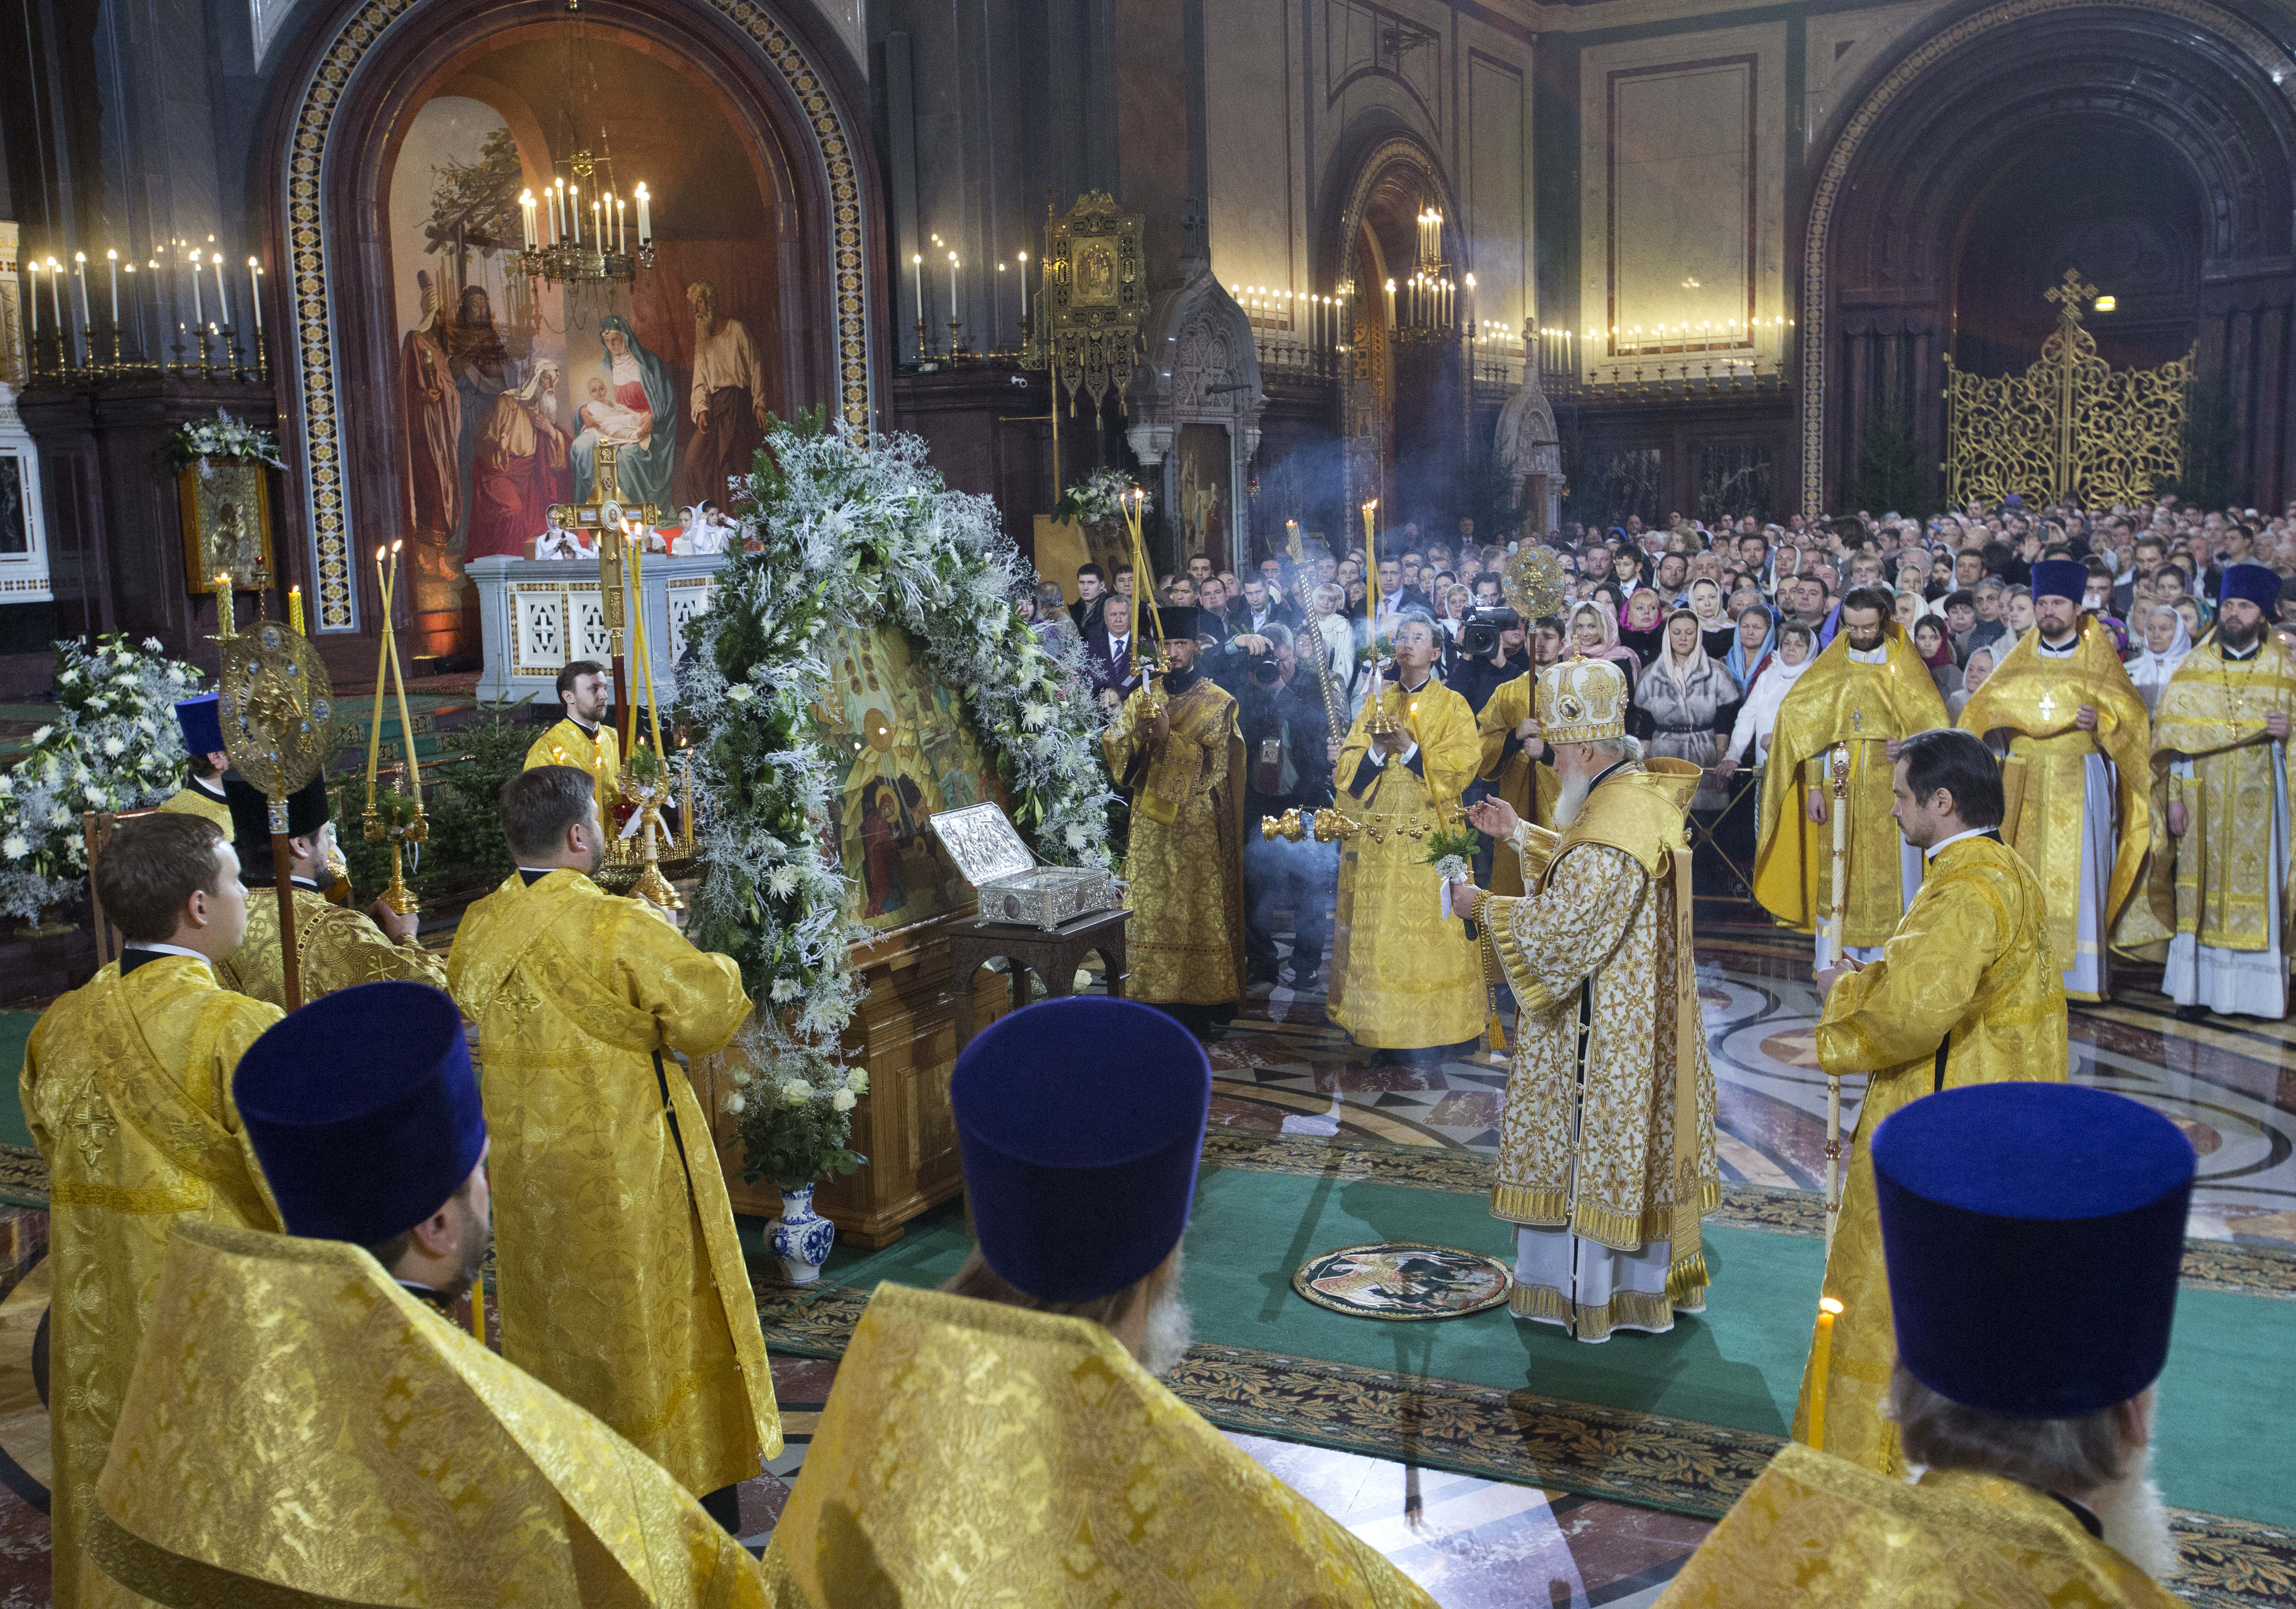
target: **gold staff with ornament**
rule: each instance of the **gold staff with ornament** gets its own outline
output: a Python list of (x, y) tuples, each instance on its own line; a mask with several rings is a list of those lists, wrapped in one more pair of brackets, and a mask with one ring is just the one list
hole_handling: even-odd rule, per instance
[(1138, 617), (1144, 608), (1154, 634), (1155, 648), (1144, 656), (1136, 646), (1136, 664), (1143, 676), (1138, 695), (1142, 700), (1142, 713), (1151, 721), (1166, 712), (1166, 700), (1156, 681), (1168, 665), (1159, 603), (1152, 592), (1153, 571), (1149, 568), (1143, 533), (1145, 491), (1136, 486), (1118, 499), (1131, 539), (1135, 578), (1133, 635), (1136, 644), (1147, 641)]
[[(643, 582), (644, 542), (642, 531), (633, 521), (622, 527), (629, 560), (630, 584), (637, 600), (633, 642), (638, 664), (635, 680), (645, 698), (652, 745), (633, 744), (623, 768), (623, 785), (637, 796), (637, 813), (624, 835), (639, 834), (643, 868), (628, 891), (669, 912), (684, 908), (683, 900), (659, 866), (659, 839), (667, 840), (668, 834), (660, 809), (670, 798), (672, 785), (663, 749), (652, 663), (647, 634)], [(634, 711), (629, 724), (635, 727)]]
[(318, 775), (333, 749), (334, 717), (330, 678), (314, 645), (291, 625), (258, 619), (250, 633), (236, 634), (228, 583), (218, 592), (218, 642), (224, 650), (218, 709), (227, 755), (242, 777), (266, 796), (278, 907), (286, 1010), (301, 1006), (301, 982), (292, 903), (291, 854), (288, 841), (288, 799)]

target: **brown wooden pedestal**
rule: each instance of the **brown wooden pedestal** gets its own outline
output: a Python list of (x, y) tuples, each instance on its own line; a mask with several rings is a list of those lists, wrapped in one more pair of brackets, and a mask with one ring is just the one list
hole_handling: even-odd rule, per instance
[[(1123, 998), (1128, 974), (1126, 956), (1128, 909), (1086, 914), (1051, 932), (973, 918), (953, 923), (947, 930), (949, 968), (954, 975), (969, 976), (988, 959), (1003, 957), (1012, 964), (1014, 978), (1031, 972), (1043, 981), (1048, 998), (1072, 994), (1074, 975), (1087, 953), (1099, 952), (1106, 966), (1108, 993)], [(976, 1018), (969, 997), (957, 1004), (956, 1044), (960, 1050), (975, 1030)]]

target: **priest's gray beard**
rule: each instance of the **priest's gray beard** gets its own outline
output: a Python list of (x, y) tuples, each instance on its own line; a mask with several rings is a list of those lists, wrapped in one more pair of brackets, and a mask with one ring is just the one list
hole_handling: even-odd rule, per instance
[(1140, 1358), (1144, 1368), (1160, 1379), (1179, 1366), (1192, 1342), (1192, 1312), (1182, 1297), (1177, 1271), (1155, 1301), (1149, 1315)]
[(1556, 828), (1565, 828), (1573, 823), (1582, 809), (1590, 790), (1592, 777), (1585, 773), (1560, 778), (1560, 791), (1554, 809), (1554, 825)]
[(2165, 1506), (2158, 1488), (2150, 1476), (2151, 1452), (2148, 1447), (2144, 1463), (2123, 1479), (2089, 1495), (2086, 1503), (2102, 1525), (2103, 1541), (2158, 1581), (2166, 1581), (2177, 1572), (2178, 1559)]

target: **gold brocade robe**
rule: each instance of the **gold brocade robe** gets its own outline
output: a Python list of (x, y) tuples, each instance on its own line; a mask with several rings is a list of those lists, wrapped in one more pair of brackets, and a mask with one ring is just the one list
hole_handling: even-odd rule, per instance
[(1885, 664), (1850, 661), (1847, 633), (1838, 635), (1788, 692), (1780, 707), (1763, 773), (1753, 886), (1758, 901), (1785, 923), (1806, 932), (1832, 913), (1832, 826), (1809, 823), (1805, 809), (1808, 791), (1823, 786), (1831, 810), (1830, 755), (1838, 744), (1849, 750), (1848, 866), (1842, 942), (1863, 948), (1885, 943), (1905, 909), (1900, 835), (1892, 818), (1894, 764), (1886, 757), (1886, 742), (1951, 724), (1932, 677), (1894, 623), (1884, 624)]
[[(427, 983), (444, 991), (448, 986), (444, 964), (415, 940), (396, 944), (364, 913), (334, 905), (308, 885), (296, 884), (293, 899), (301, 997), (305, 1004), (345, 988), (374, 981), (401, 980)], [(249, 921), (242, 945), (217, 969), (226, 987), (284, 1009), (286, 1002), (277, 900), (274, 888), (266, 886), (249, 890)]]
[(1958, 1471), (1931, 1471), (1913, 1485), (1789, 1442), (1705, 1539), (1659, 1600), (1660, 1609), (2182, 1609), (2183, 1601), (2155, 1583), (2128, 1559), (2087, 1534), (2072, 1515), (2047, 1493), (2000, 1478)]
[[(1844, 1304), (1833, 1328), (1825, 1416), (1826, 1450), (1888, 1475), (1903, 1473), (1895, 1426), (1881, 1415), (1896, 1353), (1869, 1145), (1874, 1131), (1890, 1112), (1939, 1088), (2008, 1080), (2062, 1081), (2069, 1058), (2065, 998), (2041, 887), (2021, 858), (1996, 839), (1973, 837), (1940, 850), (1880, 960), (1837, 981), (1824, 1005), (1816, 1035), (1816, 1057), (1828, 1074), (1868, 1074), (1867, 1090), (1857, 1113), (1838, 1224), (1826, 1264), (1822, 1292)], [(1807, 1366), (1792, 1434), (1806, 1441), (1815, 1376)], [(1941, 1039), (1948, 1047), (1941, 1085), (1936, 1058)]]
[(530, 744), (522, 768), (529, 769), (546, 765), (567, 765), (591, 774), (595, 781), (602, 809), (616, 802), (620, 763), (618, 735), (611, 721), (600, 724), (594, 739), (569, 716), (549, 727)]
[(228, 803), (225, 799), (206, 790), (194, 782), (187, 782), (184, 787), (156, 807), (160, 812), (193, 814), (215, 824), (228, 841), (234, 834), (234, 824)]
[[(2281, 895), (2282, 934), (2267, 931), (2276, 793), (2296, 804), (2296, 743), (2271, 742), (2265, 731), (2266, 718), (2276, 711), (2296, 718), (2296, 664), (2268, 629), (2254, 655), (2246, 661), (2227, 661), (2214, 638), (2194, 648), (2161, 694), (2152, 723), (2152, 789), (2153, 812), (2161, 823), (2148, 893), (2151, 911), (2162, 928), (2214, 948), (2253, 952), (2269, 949), (2277, 936), (2284, 952), (2296, 928), (2296, 853)], [(2183, 801), (2189, 816), (2185, 834), (2172, 837), (2165, 828), (2168, 805)], [(2172, 775), (2177, 760), (2191, 759), (2194, 775), (2188, 778)]]
[[(1521, 834), (1523, 873), (1535, 892), (1521, 899), (1491, 895), (1480, 912), (1520, 1007), (1491, 1205), (1494, 1216), (1521, 1225), (1560, 1227), (1611, 1248), (1635, 1252), (1652, 1241), (1670, 1241), (1667, 1301), (1694, 1304), (1707, 1280), (1699, 1220), (1720, 1203), (1714, 1138), (1716, 1096), (1688, 945), (1688, 850), (1682, 819), (1701, 773), (1686, 761), (1656, 759), (1609, 772), (1561, 838), (1533, 828)], [(1582, 1334), (1601, 1336), (1619, 1321), (1663, 1326), (1647, 1294), (1620, 1289), (1608, 1310), (1564, 1311), (1569, 1293), (1536, 1288), (1509, 1301), (1524, 1316), (1574, 1320)]]
[(53, 1602), (61, 1609), (138, 1603), (88, 1560), (83, 1539), (117, 1415), (151, 1317), (152, 1292), (172, 1227), (186, 1219), (272, 1231), (280, 1226), (231, 1096), (230, 1079), (243, 1052), (283, 1014), (276, 1008), (219, 989), (206, 961), (163, 954), (120, 978), (117, 962), (53, 1004), (31, 1030), (20, 1078), (20, 1106), (51, 1175), (52, 1357)]
[(1147, 1609), (1433, 1609), (1433, 1601), (1376, 1552), (1269, 1474), (1153, 1378), (1097, 1323), (887, 1284), (880, 1285), (855, 1330), (798, 1482), (762, 1562), (775, 1609), (968, 1609), (991, 1604), (1071, 1609), (1121, 1605)]
[[(1534, 715), (1536, 672), (1529, 672), (1505, 683), (1494, 692), (1476, 718), (1482, 756), (1477, 776), (1495, 784), (1494, 793), (1513, 807), (1522, 820), (1541, 826), (1552, 825), (1554, 803), (1560, 793), (1559, 782), (1552, 767), (1534, 760), (1519, 743), (1512, 753), (1507, 752), (1507, 741), (1518, 725)], [(1503, 852), (1494, 855), (1490, 875), (1490, 892), (1520, 897), (1526, 889), (1517, 858)]]
[(178, 1229), (155, 1285), (152, 1332), (128, 1389), (103, 1478), (90, 1550), (123, 1578), (174, 1604), (316, 1605), (516, 1605), (527, 1609), (742, 1609), (764, 1604), (762, 1581), (751, 1560), (667, 1474), (607, 1426), (476, 1342), (403, 1289), (365, 1251), (347, 1244), (199, 1226)]
[(1365, 771), (1372, 743), (1365, 724), (1373, 707), (1367, 699), (1341, 748), (1335, 771), (1338, 810), (1355, 828), (1341, 842), (1327, 1015), (1364, 1046), (1378, 1048), (1419, 1048), (1458, 1044), (1484, 1031), (1488, 995), (1476, 948), (1460, 917), (1442, 915), (1440, 875), (1426, 858), (1425, 834), (1438, 826), (1462, 825), (1460, 799), (1480, 760), (1473, 712), (1464, 698), (1431, 677), (1415, 694), (1390, 686), (1384, 698), (1418, 746), (1417, 769), (1399, 757)]
[(497, 1245), (497, 1295), (504, 1356), (605, 1421), (699, 1494), (751, 1477), (783, 1445), (761, 1331), (708, 1119), (671, 1050), (697, 1057), (724, 1047), (751, 1009), (732, 958), (701, 951), (636, 901), (606, 895), (580, 873), (559, 869), (528, 887), (517, 873), (466, 912), (447, 968), (455, 1000), (477, 1026)]
[(1127, 997), (1144, 1003), (1214, 1005), (1234, 1001), (1242, 992), (1242, 751), (1234, 697), (1200, 675), (1181, 693), (1167, 694), (1169, 735), (1160, 754), (1149, 753), (1144, 688), (1134, 691), (1121, 715), (1103, 735), (1111, 775), (1132, 791), (1132, 816), (1126, 870), (1133, 914), (1127, 942)]
[[(2081, 858), (2086, 808), (2086, 758), (2102, 753), (2116, 772), (2117, 822), (2099, 824), (2105, 831), (2118, 830), (2118, 846), (2101, 922), (2104, 933), (2112, 933), (2131, 894), (2141, 887), (2153, 838), (2149, 806), (2150, 718), (2109, 636), (2094, 620), (2084, 617), (2076, 647), (2067, 657), (2042, 654), (2038, 631), (2027, 631), (1962, 711), (1959, 726), (1982, 739), (1997, 729), (2013, 733), (2003, 773), (2005, 804), (2002, 835), (2032, 867), (2046, 898), (2053, 945), (2061, 962), (2070, 965), (2078, 953)], [(2097, 730), (2085, 733), (2073, 724), (2084, 703), (2097, 712)]]

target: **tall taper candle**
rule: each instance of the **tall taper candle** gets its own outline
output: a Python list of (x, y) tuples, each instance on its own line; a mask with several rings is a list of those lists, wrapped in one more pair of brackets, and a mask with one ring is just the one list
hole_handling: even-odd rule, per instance
[(305, 635), (306, 629), (302, 597), (299, 585), (290, 587), (288, 603), (289, 626), (297, 635)]
[(115, 332), (119, 327), (120, 323), (119, 295), (119, 255), (116, 250), (108, 250), (106, 253), (110, 283), (111, 321)]
[(957, 298), (957, 278), (959, 264), (957, 254), (951, 250), (948, 254), (951, 287), (950, 316), (953, 322), (958, 318)]
[(222, 324), (230, 325), (233, 321), (224, 270), (222, 257), (219, 252), (211, 253), (211, 265), (217, 287), (217, 292)]
[[(92, 322), (89, 307), (85, 269), (86, 259), (85, 252), (75, 252), (74, 271), (78, 291), (80, 320), (83, 336), (87, 336)], [(90, 352), (93, 356), (93, 348), (91, 343)]]
[(1835, 1317), (1843, 1309), (1843, 1304), (1834, 1297), (1822, 1297), (1812, 1352), (1812, 1367), (1816, 1381), (1808, 1419), (1809, 1446), (1816, 1451), (1825, 1450), (1825, 1413), (1829, 1383), (1831, 1347)]
[[(404, 685), (404, 674), (396, 648), (395, 630), (386, 619), (384, 637), (390, 655), (391, 675), (399, 711), (402, 742), (405, 745), (406, 767), (408, 792), (419, 812), (422, 807), (422, 791), (419, 769), (414, 752), (414, 729), (408, 710)], [(391, 552), (391, 571), (393, 590), (404, 542), (393, 542)]]
[(635, 193), (637, 207), (640, 242), (642, 248), (652, 239), (650, 212), (650, 194), (646, 185), (642, 181), (636, 187)]
[(259, 282), (261, 272), (258, 259), (250, 256), (248, 261), (250, 288), (250, 304), (252, 312), (254, 331), (259, 335), (263, 330)]
[(390, 586), (384, 562), (387, 549), (379, 545), (374, 551), (379, 595), (382, 603), (382, 629), (378, 640), (378, 661), (373, 706), (370, 725), (370, 747), (366, 768), (366, 814), (373, 814), (379, 759), (380, 726), (381, 722), (389, 649), (390, 617)]
[(190, 276), (193, 302), (193, 316), (192, 323), (194, 327), (205, 327), (205, 320), (199, 279), (199, 263), (196, 254), (193, 254), (191, 260)]
[(24, 272), (30, 276), (26, 295), (29, 310), (29, 333), (36, 342), (38, 332), (37, 303), (37, 276), (40, 270), (40, 265), (37, 259), (27, 260)]

